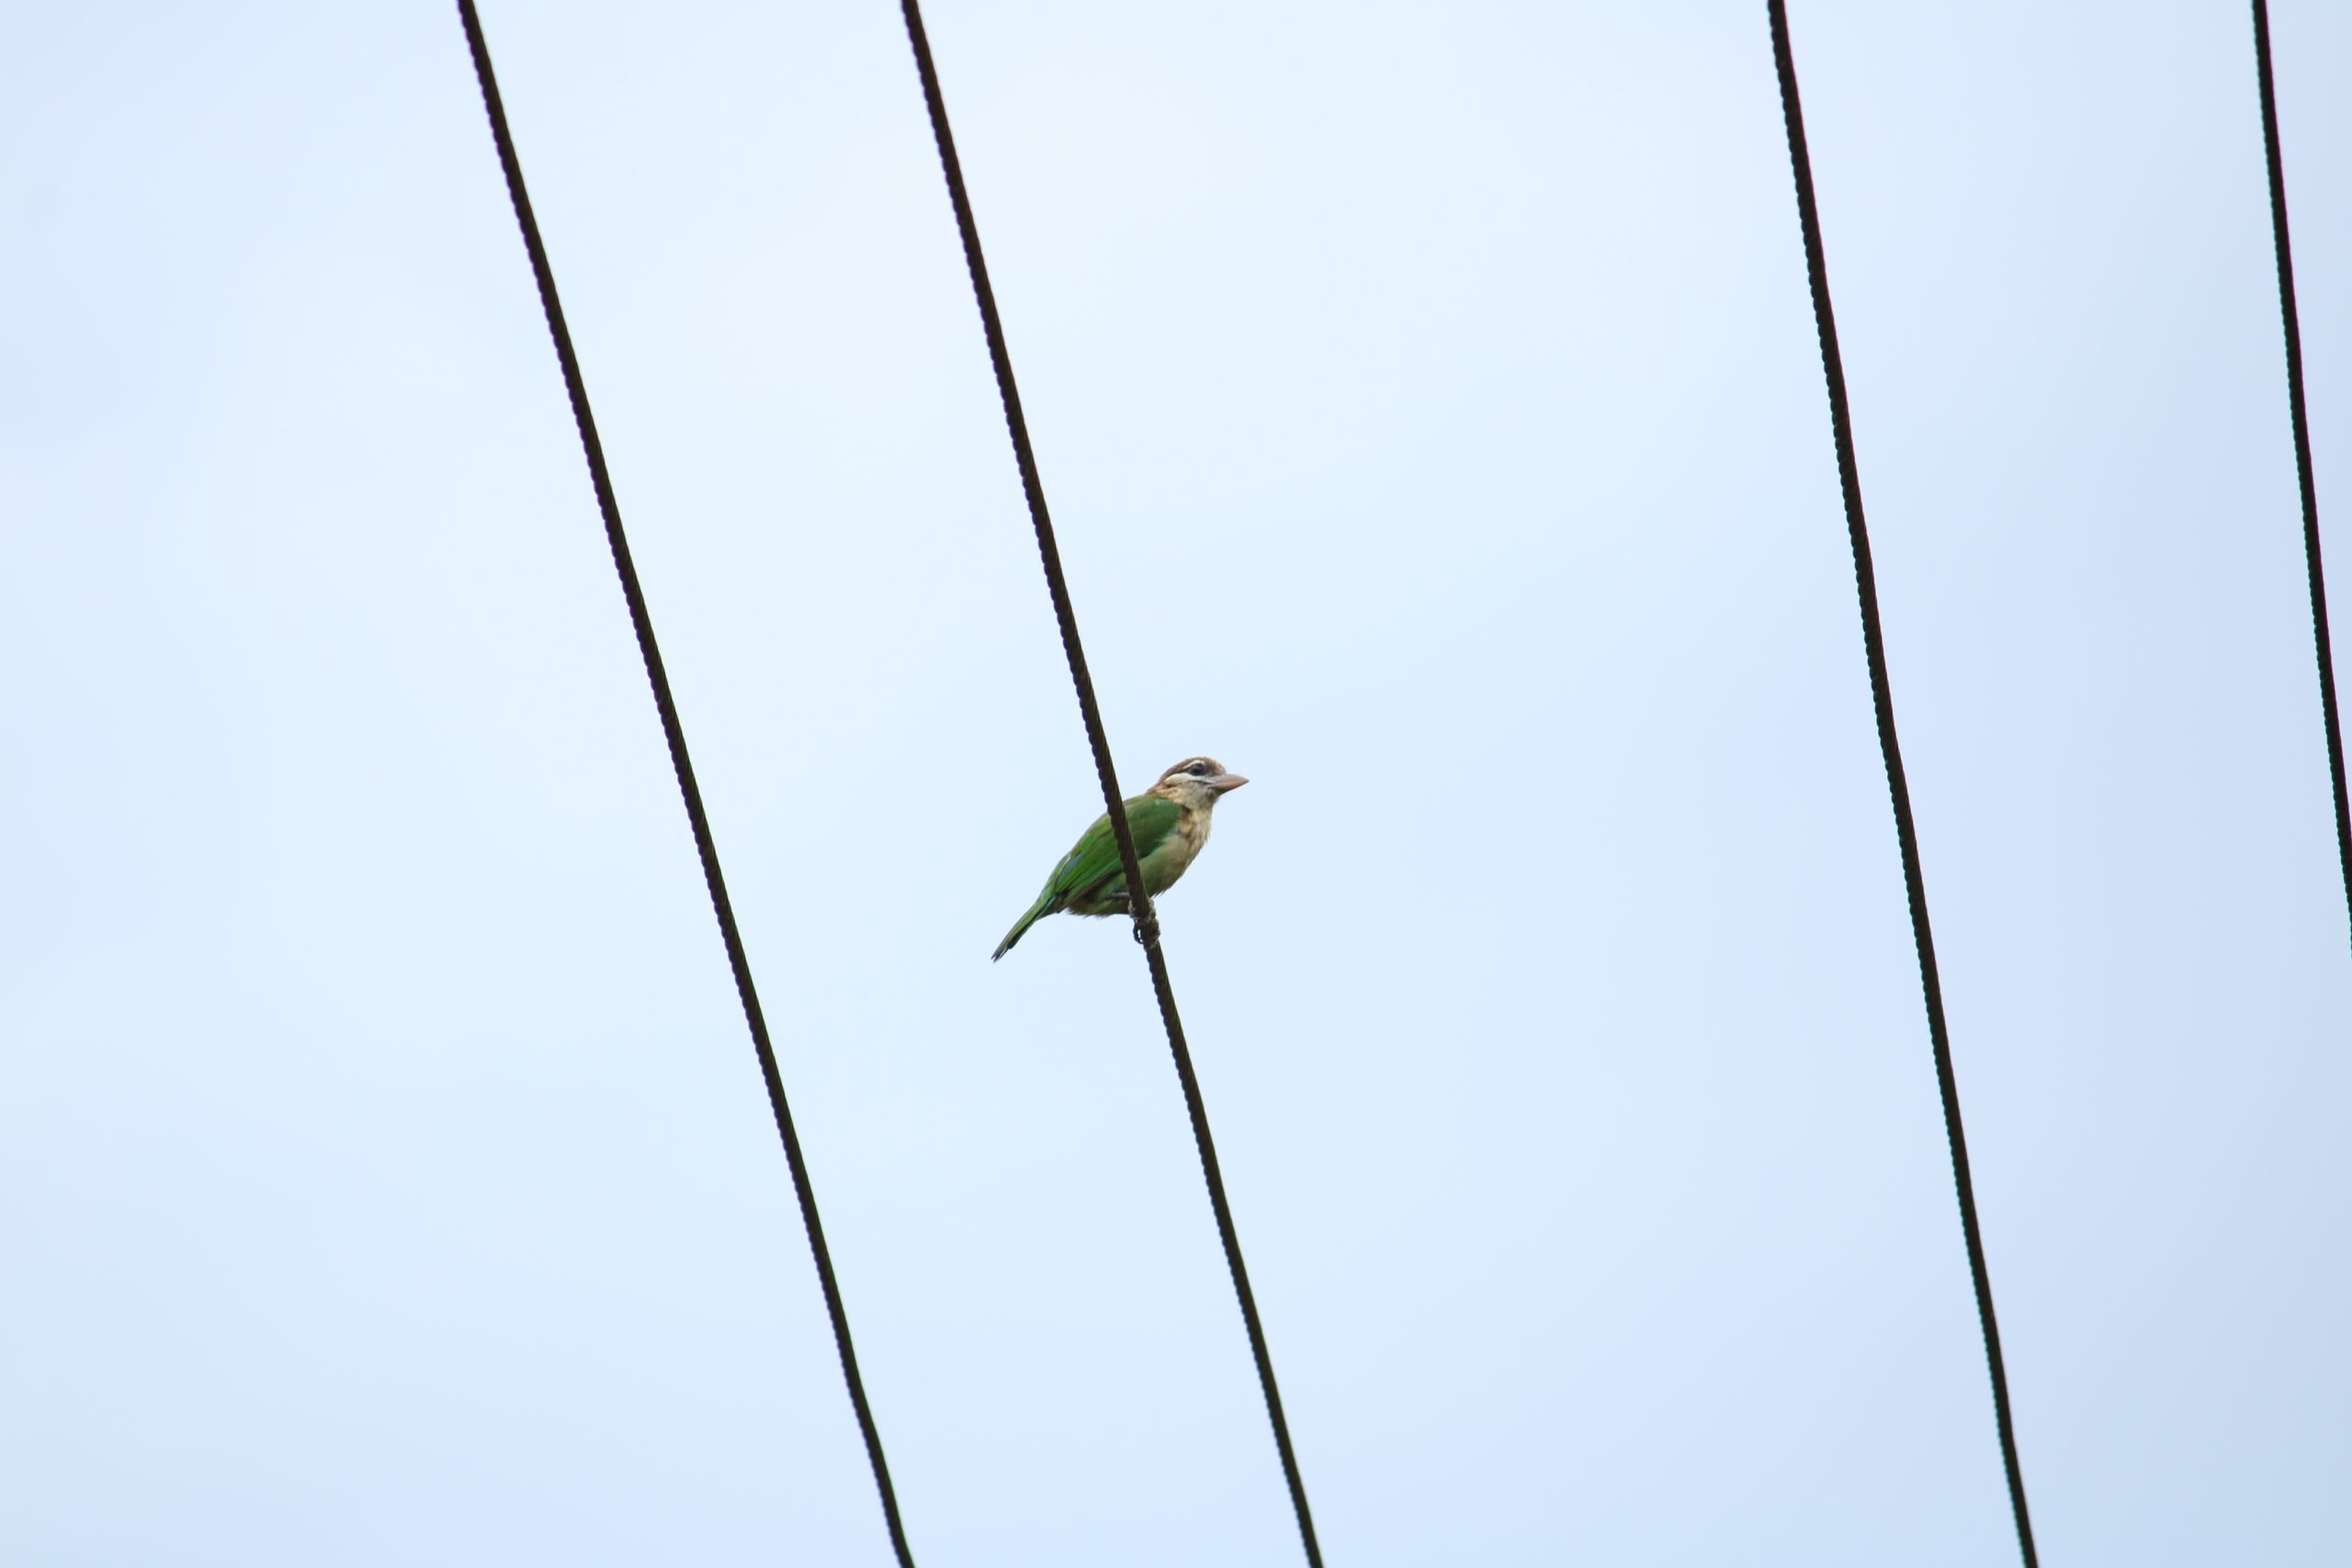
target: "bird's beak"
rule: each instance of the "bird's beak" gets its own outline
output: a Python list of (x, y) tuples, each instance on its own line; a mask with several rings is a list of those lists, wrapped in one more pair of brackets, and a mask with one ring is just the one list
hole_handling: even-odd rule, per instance
[(1245, 776), (1228, 773), (1225, 773), (1204, 781), (1220, 795), (1238, 788), (1250, 782)]

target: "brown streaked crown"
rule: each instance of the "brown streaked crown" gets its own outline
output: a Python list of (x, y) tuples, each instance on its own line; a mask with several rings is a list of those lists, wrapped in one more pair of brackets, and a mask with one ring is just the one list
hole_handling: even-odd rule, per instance
[(1166, 770), (1156, 783), (1164, 784), (1180, 775), (1188, 774), (1202, 778), (1210, 778), (1223, 774), (1225, 771), (1221, 763), (1205, 757), (1193, 757), (1181, 761)]

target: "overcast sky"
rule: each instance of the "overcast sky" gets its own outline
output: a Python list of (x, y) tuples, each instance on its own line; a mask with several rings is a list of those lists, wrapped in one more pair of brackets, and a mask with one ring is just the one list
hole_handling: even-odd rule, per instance
[[(1166, 901), (1166, 939), (1322, 1538), (1333, 1568), (1442, 1562), (1920, 1566), (2015, 1561), (1883, 779), (1762, 6), (934, 3), (930, 20), (1112, 739), (1130, 790), (1206, 751), (1253, 780)], [(0, 1560), (56, 1565), (885, 1563), (889, 1560), (785, 1170), (452, 6), (15, 4), (0, 12)], [(2021, 1446), (2045, 1562), (2325, 1564), (2352, 1539), (2352, 952), (2330, 811), (2289, 433), (2249, 24), (2234, 2), (1876, 6), (1799, 1), (1793, 21), (1892, 662)], [(1143, 964), (1122, 924), (1049, 921), (1000, 965), (987, 954), (1099, 803), (897, 8), (485, 0), (483, 13), (814, 1175), (912, 1544), (928, 1564), (1287, 1565), (1298, 1560), (1286, 1501)], [(2279, 0), (2273, 18), (2324, 521), (2352, 516), (2352, 9)]]

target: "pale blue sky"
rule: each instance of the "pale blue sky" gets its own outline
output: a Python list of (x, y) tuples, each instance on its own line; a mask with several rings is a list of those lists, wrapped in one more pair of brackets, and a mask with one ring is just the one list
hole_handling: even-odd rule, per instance
[[(1762, 5), (1113, 7), (935, 0), (930, 18), (1112, 736), (1130, 786), (1206, 750), (1254, 779), (1163, 912), (1181, 998), (1332, 1564), (1979, 1564), (2014, 1561), (1900, 881), (1873, 733)], [(0, 1559), (51, 1565), (887, 1562), (888, 1552), (768, 1117), (451, 6), (21, 5), (0, 15)], [(1795, 6), (1794, 24), (1897, 696), (2025, 1462), (2046, 1562), (2324, 1564), (2352, 1538), (2352, 947), (2337, 876), (2302, 577), (2248, 25), (2240, 5)], [(1041, 927), (1001, 965), (988, 952), (1098, 802), (895, 6), (484, 3), (486, 21), (814, 1171), (907, 1521), (931, 1564), (1283, 1564), (1297, 1559), (1286, 1505), (1146, 978), (1114, 924)], [(2274, 18), (2324, 514), (2340, 521), (2352, 367), (2352, 12), (2280, 0)]]

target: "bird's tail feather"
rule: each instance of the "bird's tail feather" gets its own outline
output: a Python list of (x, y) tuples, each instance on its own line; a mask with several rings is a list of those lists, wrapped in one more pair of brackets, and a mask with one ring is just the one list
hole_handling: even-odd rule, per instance
[(1029, 928), (1051, 910), (1051, 899), (1042, 896), (1018, 920), (1000, 942), (992, 955), (992, 961), (1001, 960), (1018, 942)]

